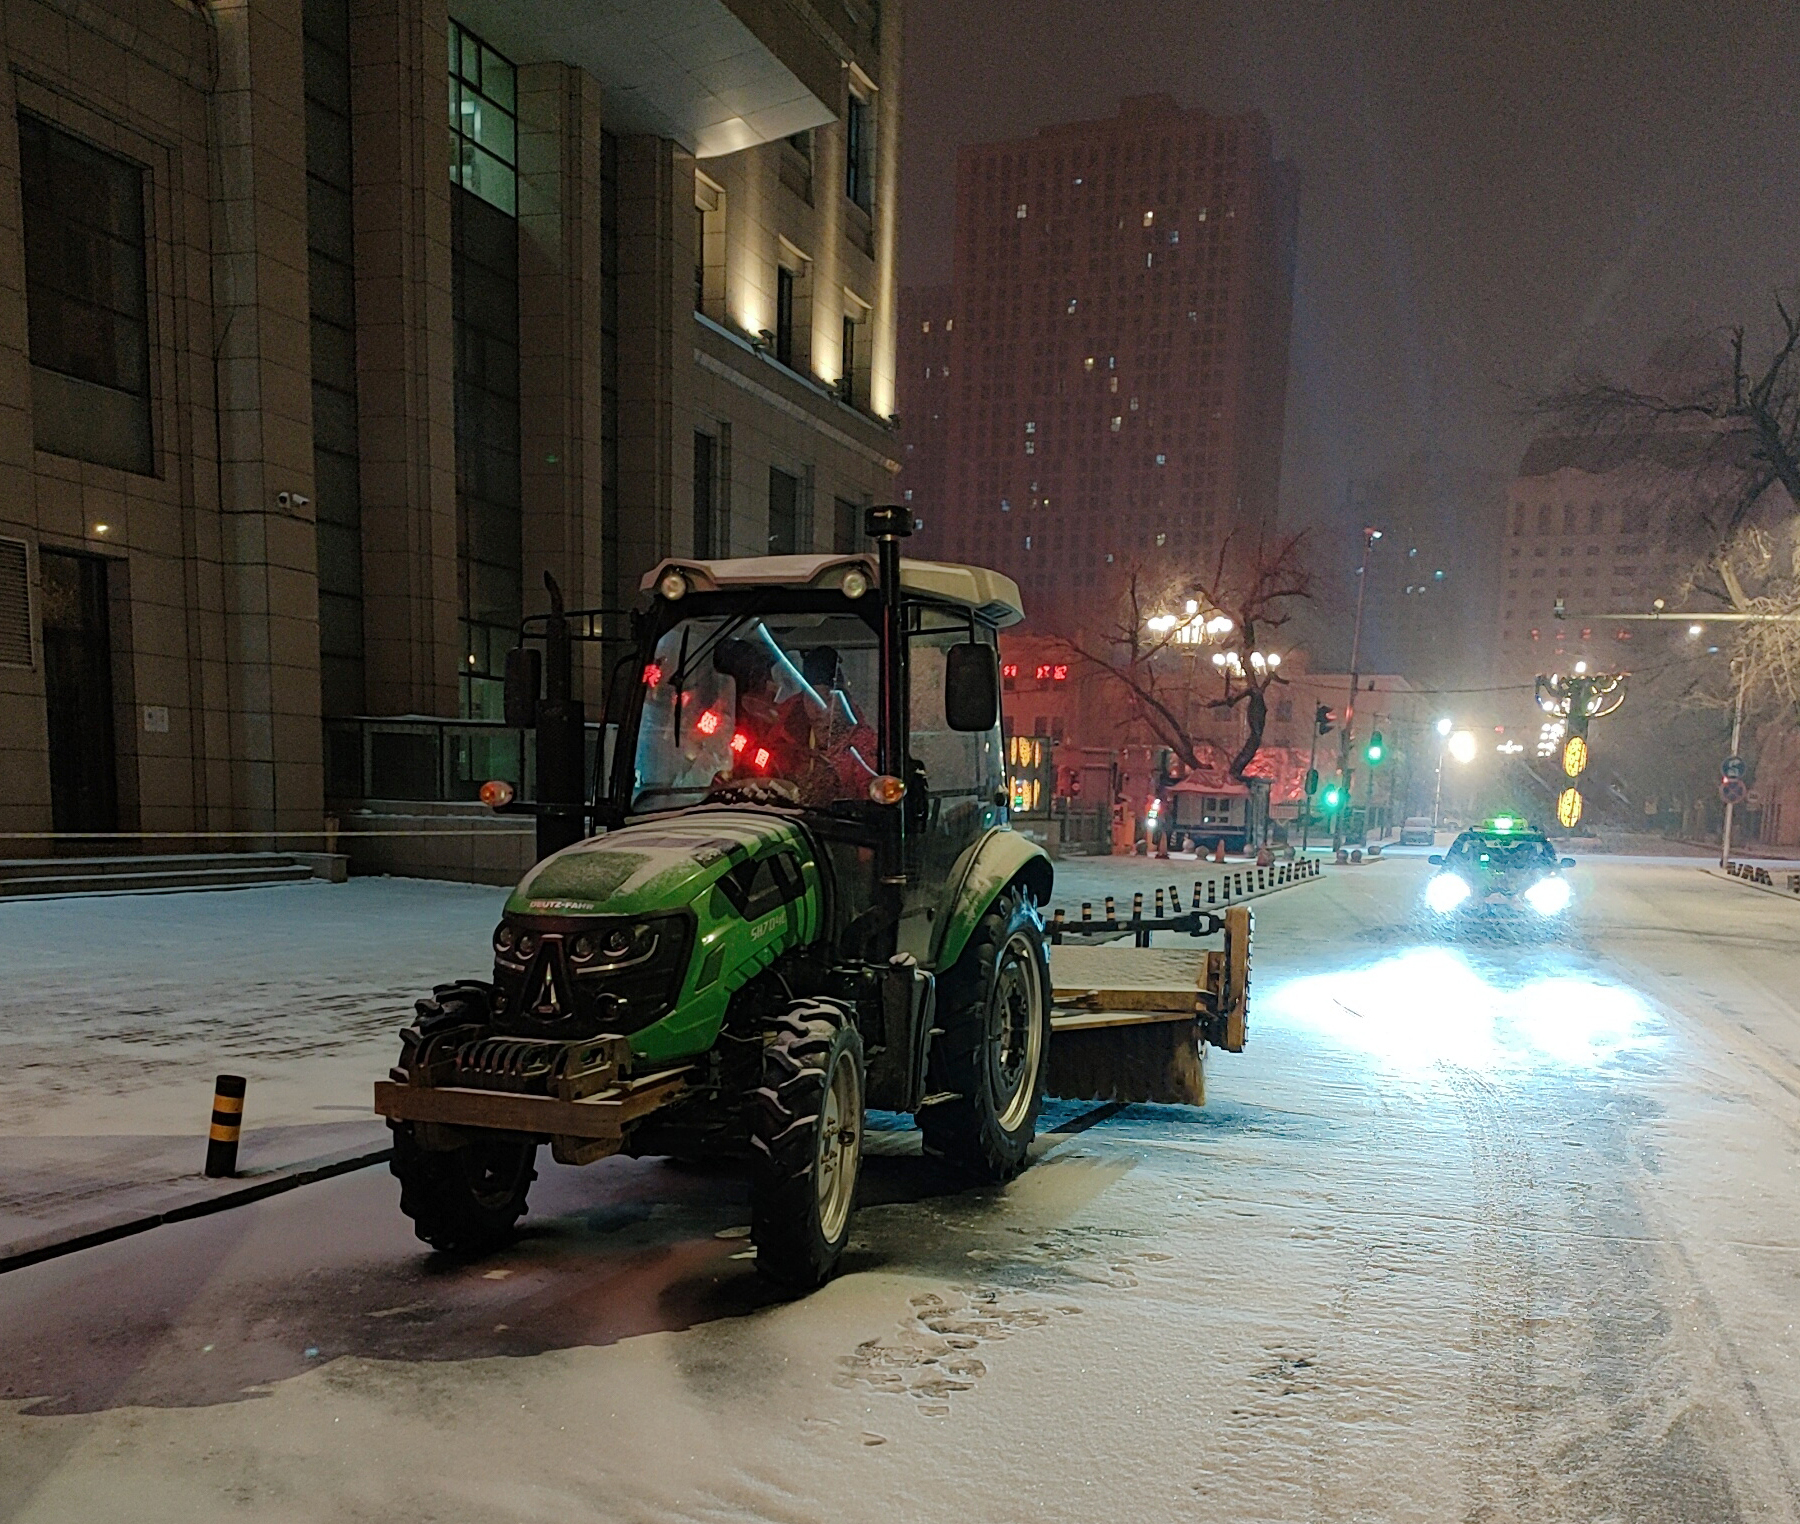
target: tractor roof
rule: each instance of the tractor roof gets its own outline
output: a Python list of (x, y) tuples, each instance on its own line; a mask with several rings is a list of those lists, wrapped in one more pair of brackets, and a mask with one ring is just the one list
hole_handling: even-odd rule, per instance
[[(866, 554), (840, 555), (796, 555), (707, 560), (668, 558), (658, 564), (641, 579), (641, 590), (651, 592), (669, 569), (683, 571), (696, 592), (729, 590), (762, 586), (835, 587), (844, 567), (860, 566), (874, 585), (877, 574), (875, 557)], [(999, 627), (1011, 626), (1024, 618), (1019, 589), (1011, 578), (988, 568), (903, 558), (901, 564), (902, 589), (969, 608)]]

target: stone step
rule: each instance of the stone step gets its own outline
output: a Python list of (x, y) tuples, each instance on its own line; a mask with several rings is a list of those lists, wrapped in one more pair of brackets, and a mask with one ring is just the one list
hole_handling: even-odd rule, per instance
[(193, 853), (38, 857), (0, 860), (0, 879), (45, 876), (60, 876), (78, 872), (90, 874), (187, 869), (193, 870), (260, 865), (290, 867), (297, 859), (286, 853), (254, 852), (221, 852), (217, 853)]
[(53, 859), (54, 871), (43, 871), (42, 859), (26, 863), (0, 862), (0, 900), (72, 896), (250, 888), (304, 881), (315, 876), (310, 866), (276, 854), (239, 857), (185, 858)]

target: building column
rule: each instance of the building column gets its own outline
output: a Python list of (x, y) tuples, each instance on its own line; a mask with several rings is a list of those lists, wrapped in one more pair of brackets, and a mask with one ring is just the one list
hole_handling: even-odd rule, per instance
[(221, 536), (233, 786), (238, 821), (250, 829), (315, 829), (322, 810), (315, 528), (312, 519), (311, 409), (301, 24), (298, 0), (217, 0), (213, 7), (219, 52), (218, 83), (213, 95), (214, 152), (220, 179), (214, 214), (213, 280), (221, 456)]
[(374, 714), (420, 713), (453, 716), (458, 712), (458, 621), (447, 57), (447, 11), (443, 0), (350, 0), (356, 274), (357, 369), (364, 584), (365, 684), (367, 707)]
[(620, 139), (618, 154), (618, 375), (619, 586), (624, 597), (635, 598), (637, 579), (658, 560), (690, 544), (689, 520), (679, 509), (683, 488), (691, 494), (691, 428), (678, 428), (680, 417), (692, 415), (686, 394), (693, 365), (693, 160), (668, 140), (641, 136)]
[[(569, 608), (603, 606), (610, 602), (602, 539), (602, 316), (601, 95), (598, 83), (584, 71), (560, 62), (521, 66), (517, 78), (519, 123), (520, 365), (524, 602), (527, 615), (548, 610), (543, 572), (554, 574)], [(599, 705), (605, 656), (598, 645), (578, 647), (577, 670), (586, 670), (588, 703)]]

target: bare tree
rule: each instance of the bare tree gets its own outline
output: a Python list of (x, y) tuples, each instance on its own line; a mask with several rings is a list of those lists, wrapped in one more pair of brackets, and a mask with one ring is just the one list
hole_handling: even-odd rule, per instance
[[(1289, 619), (1293, 602), (1311, 597), (1312, 577), (1303, 560), (1305, 532), (1252, 543), (1235, 529), (1223, 539), (1211, 568), (1153, 578), (1140, 565), (1130, 571), (1115, 626), (1105, 644), (1078, 635), (1061, 641), (1071, 654), (1108, 675), (1126, 690), (1137, 718), (1188, 767), (1200, 768), (1203, 739), (1193, 721), (1199, 653), (1226, 657), (1225, 692), (1198, 702), (1203, 711), (1241, 710), (1246, 734), (1229, 763), (1230, 776), (1241, 783), (1261, 747), (1268, 713), (1267, 691), (1285, 680), (1262, 648)], [(1195, 637), (1211, 621), (1203, 642)]]

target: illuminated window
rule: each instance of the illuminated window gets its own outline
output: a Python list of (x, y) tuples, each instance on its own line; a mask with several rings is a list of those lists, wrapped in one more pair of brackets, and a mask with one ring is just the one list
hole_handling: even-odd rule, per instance
[(1027, 218), (1027, 203), (1018, 203), (1016, 211), (1016, 219), (1023, 220)]
[(453, 182), (510, 215), (516, 214), (517, 189), (516, 118), (516, 75), (514, 65), (452, 20), (448, 28), (450, 86), (451, 146), (450, 176)]

